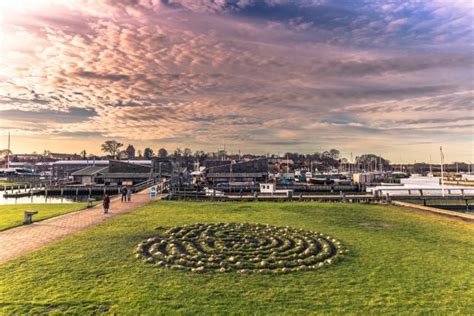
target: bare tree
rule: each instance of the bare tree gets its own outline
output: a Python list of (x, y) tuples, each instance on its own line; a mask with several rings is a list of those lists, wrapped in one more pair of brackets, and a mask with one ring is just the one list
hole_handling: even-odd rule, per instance
[(107, 140), (109, 141), (105, 141), (101, 146), (101, 150), (104, 152), (109, 153), (115, 159), (120, 151), (120, 148), (124, 145), (114, 140)]
[(180, 149), (179, 147), (175, 149), (174, 154), (175, 157), (181, 157), (183, 152), (181, 148)]
[(5, 157), (11, 155), (12, 155), (12, 151), (7, 149), (0, 149), (0, 157)]
[(83, 159), (86, 159), (87, 157), (87, 153), (85, 149), (81, 151), (80, 155), (81, 155)]

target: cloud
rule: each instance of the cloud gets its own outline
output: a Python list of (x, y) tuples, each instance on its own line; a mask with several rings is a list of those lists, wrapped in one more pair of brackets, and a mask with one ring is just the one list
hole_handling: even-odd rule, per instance
[[(40, 131), (28, 130), (30, 134), (52, 135), (72, 139), (110, 137), (145, 143), (159, 142), (179, 146), (198, 144), (205, 149), (214, 149), (216, 141), (257, 151), (281, 150), (292, 145), (296, 150), (311, 151), (323, 146), (354, 149), (354, 142), (367, 150), (388, 143), (406, 145), (440, 139), (449, 143), (472, 130), (472, 110), (473, 72), (471, 15), (464, 2), (372, 1), (302, 1), (273, 0), (129, 1), (72, 1), (66, 3), (11, 12), (2, 24), (6, 47), (0, 53), (0, 126), (27, 130), (32, 123), (41, 126)], [(464, 140), (464, 146), (472, 146), (472, 141)]]
[[(126, 75), (116, 74), (104, 74), (98, 73), (91, 71), (80, 71), (73, 74), (79, 77), (90, 79), (106, 80), (111, 81), (130, 80), (130, 77)], [(79, 92), (77, 92), (77, 94), (82, 94)]]
[(65, 112), (49, 110), (31, 111), (18, 110), (14, 109), (4, 110), (0, 110), (0, 117), (4, 120), (16, 121), (23, 122), (27, 122), (32, 124), (41, 123), (59, 123), (64, 124), (81, 122), (89, 119), (93, 117), (98, 113), (93, 109), (85, 109), (79, 108), (71, 107)]

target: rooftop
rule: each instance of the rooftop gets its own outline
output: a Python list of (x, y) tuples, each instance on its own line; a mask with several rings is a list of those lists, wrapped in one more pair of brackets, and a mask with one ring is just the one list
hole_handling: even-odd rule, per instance
[(98, 166), (100, 167), (94, 166), (90, 166), (72, 173), (71, 175), (74, 176), (89, 176), (96, 175), (99, 173), (107, 172), (108, 171), (108, 167)]

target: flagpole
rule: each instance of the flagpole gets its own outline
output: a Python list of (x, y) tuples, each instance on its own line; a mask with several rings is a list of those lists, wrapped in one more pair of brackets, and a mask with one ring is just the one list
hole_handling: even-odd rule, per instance
[(440, 147), (441, 163), (441, 184), (442, 194), (443, 198), (445, 196), (444, 185), (444, 173), (443, 168), (444, 160), (444, 156), (441, 145)]
[(10, 131), (8, 134), (8, 142), (7, 157), (7, 169), (11, 168), (10, 167), (10, 142), (11, 144), (10, 135)]

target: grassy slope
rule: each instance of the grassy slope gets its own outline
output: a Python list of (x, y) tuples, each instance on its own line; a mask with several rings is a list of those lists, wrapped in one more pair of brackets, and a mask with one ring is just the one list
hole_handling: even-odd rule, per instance
[[(473, 311), (474, 283), (474, 225), (434, 216), (414, 213), (392, 207), (368, 205), (297, 203), (201, 203), (157, 202), (61, 241), (47, 248), (0, 266), (0, 313), (17, 313), (67, 312), (81, 314), (107, 311), (120, 314), (189, 313), (277, 313), (298, 314), (310, 312), (331, 313), (454, 313), (468, 313)], [(172, 226), (186, 223), (221, 222), (254, 222), (293, 226), (325, 232), (342, 241), (351, 251), (344, 261), (321, 270), (283, 275), (241, 275), (236, 273), (196, 275), (188, 272), (161, 270), (136, 260), (132, 254), (134, 245), (152, 235), (155, 226)]]
[(27, 210), (34, 210), (40, 212), (32, 217), (36, 221), (48, 218), (83, 209), (86, 207), (87, 203), (72, 203), (70, 204), (29, 204), (7, 205), (0, 205), (0, 231), (17, 226), (22, 225), (23, 219), (23, 212)]

